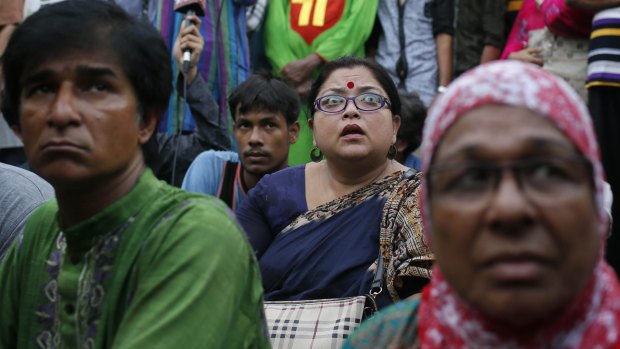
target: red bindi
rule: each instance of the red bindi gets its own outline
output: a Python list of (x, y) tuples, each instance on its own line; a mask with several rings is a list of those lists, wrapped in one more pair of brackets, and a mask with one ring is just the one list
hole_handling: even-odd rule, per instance
[(347, 84), (347, 86), (349, 89), (353, 89), (355, 86), (354, 82), (349, 81)]

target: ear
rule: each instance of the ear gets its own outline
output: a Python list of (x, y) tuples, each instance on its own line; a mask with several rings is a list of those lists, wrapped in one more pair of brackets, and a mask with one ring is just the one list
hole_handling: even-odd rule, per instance
[(397, 139), (394, 145), (399, 153), (403, 153), (409, 146), (409, 142), (405, 140), (401, 139)]
[(237, 127), (236, 119), (237, 120), (238, 120), (240, 116), (240, 105), (239, 103), (232, 114), (232, 130), (235, 131)]
[(312, 129), (313, 131), (313, 118), (309, 118), (311, 119), (308, 119), (308, 125), (311, 131)]
[(151, 137), (155, 131), (159, 118), (158, 113), (151, 111), (145, 113), (142, 118), (138, 126), (138, 140), (141, 145), (145, 144)]
[(295, 121), (294, 123), (288, 126), (288, 138), (289, 144), (293, 144), (297, 141), (299, 133), (300, 127), (299, 121)]
[(401, 123), (401, 119), (399, 115), (393, 115), (392, 119), (393, 129), (392, 144), (396, 143), (397, 139), (397, 133), (399, 129)]

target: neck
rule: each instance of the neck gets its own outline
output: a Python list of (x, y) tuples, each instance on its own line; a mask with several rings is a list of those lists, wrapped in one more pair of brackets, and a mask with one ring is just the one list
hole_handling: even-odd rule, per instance
[(114, 175), (103, 179), (90, 181), (77, 186), (75, 183), (70, 183), (66, 186), (61, 185), (55, 186), (56, 196), (59, 208), (59, 216), (61, 223), (61, 227), (65, 229), (75, 225), (98, 213), (124, 196), (132, 189), (137, 180), (143, 172), (146, 167), (140, 157), (140, 162), (136, 162), (120, 173)]
[(265, 174), (258, 175), (250, 173), (247, 171), (242, 166), (241, 179), (242, 183), (242, 187), (245, 189), (246, 193), (251, 189), (256, 186), (258, 182), (264, 175)]
[(246, 192), (255, 187), (260, 180), (264, 175), (273, 173), (285, 168), (288, 167), (288, 163), (286, 160), (284, 163), (276, 168), (264, 173), (257, 174), (249, 172), (246, 169), (242, 164), (241, 167), (241, 179), (242, 185)]
[(402, 168), (392, 160), (386, 160), (384, 162), (371, 166), (362, 167), (358, 166), (353, 167), (348, 164), (341, 165), (328, 161), (323, 161), (328, 170), (325, 171), (327, 184), (333, 191), (337, 198), (338, 197), (345, 195), (374, 182)]

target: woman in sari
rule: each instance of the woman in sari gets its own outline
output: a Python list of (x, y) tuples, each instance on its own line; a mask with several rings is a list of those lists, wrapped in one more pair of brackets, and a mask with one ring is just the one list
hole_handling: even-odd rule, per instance
[(296, 300), (337, 298), (369, 294), (379, 255), (384, 259), (384, 291), (376, 299), (380, 307), (419, 291), (429, 278), (433, 257), (423, 242), (421, 221), (417, 202), (420, 174), (394, 161), (396, 136), (400, 123), (400, 102), (396, 88), (388, 74), (377, 64), (359, 58), (345, 57), (327, 63), (309, 92), (310, 120), (315, 146), (312, 151), (313, 163), (288, 168), (264, 177), (252, 191), (236, 213), (259, 259), (266, 300)]
[(502, 61), (481, 66), (464, 75), (452, 84), (430, 112), (424, 131), (422, 203), (430, 246), (437, 258), (432, 280), (421, 295), (400, 303), (371, 318), (351, 336), (344, 348), (526, 348), (531, 349), (620, 348), (620, 287), (616, 275), (603, 258), (609, 218), (604, 206), (604, 178), (596, 139), (586, 107), (573, 90), (562, 80), (534, 65), (513, 61)]

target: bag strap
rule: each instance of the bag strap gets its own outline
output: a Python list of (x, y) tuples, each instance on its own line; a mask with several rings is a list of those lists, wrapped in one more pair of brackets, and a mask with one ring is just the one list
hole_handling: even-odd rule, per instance
[(384, 263), (382, 255), (380, 254), (377, 260), (377, 267), (371, 286), (370, 292), (365, 296), (365, 300), (363, 314), (363, 318), (366, 319), (370, 317), (375, 314), (378, 310), (378, 306), (376, 301), (376, 297), (382, 292), (383, 277), (384, 271)]
[(234, 202), (234, 184), (237, 168), (239, 165), (239, 163), (228, 161), (226, 161), (222, 177), (222, 182), (220, 191), (219, 198), (227, 204), (231, 208), (233, 208)]
[(384, 263), (383, 258), (380, 254), (377, 260), (377, 267), (374, 278), (372, 282), (371, 287), (369, 294), (375, 297), (382, 292), (383, 279), (384, 269)]

